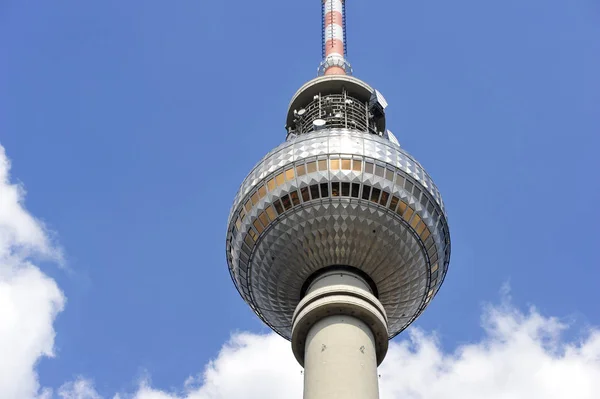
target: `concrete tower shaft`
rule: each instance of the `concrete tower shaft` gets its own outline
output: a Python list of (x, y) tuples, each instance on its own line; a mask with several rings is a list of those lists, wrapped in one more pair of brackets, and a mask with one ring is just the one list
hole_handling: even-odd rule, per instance
[(385, 356), (388, 346), (387, 318), (383, 306), (373, 294), (369, 285), (357, 272), (343, 268), (332, 267), (317, 275), (309, 286), (306, 294), (297, 307), (293, 318), (292, 347), (297, 360), (305, 369), (304, 399), (323, 399), (337, 397), (348, 399), (378, 399), (378, 390), (377, 367)]

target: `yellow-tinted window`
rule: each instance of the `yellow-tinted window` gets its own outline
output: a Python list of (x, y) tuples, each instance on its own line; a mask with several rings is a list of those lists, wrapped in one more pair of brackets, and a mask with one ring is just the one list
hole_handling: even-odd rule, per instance
[(269, 224), (269, 220), (267, 216), (266, 212), (262, 212), (259, 216), (259, 218), (261, 222), (264, 226), (267, 226)]
[(252, 204), (250, 200), (249, 200), (245, 203), (244, 207), (247, 213), (248, 212), (252, 209)]
[(360, 160), (355, 160), (357, 159), (353, 160), (353, 165), (352, 170), (360, 172), (362, 169), (362, 161)]
[(254, 239), (248, 234), (247, 234), (244, 239), (244, 242), (251, 248), (254, 244)]
[(296, 172), (298, 176), (302, 176), (306, 174), (305, 166), (303, 165), (298, 165), (296, 168)]
[(244, 210), (242, 209), (240, 213), (240, 219), (243, 221), (245, 217), (246, 214)]
[(242, 222), (240, 218), (238, 217), (236, 220), (235, 224), (237, 229), (239, 230), (241, 226), (241, 222)]
[(266, 192), (266, 189), (264, 185), (260, 187), (258, 191), (259, 197), (259, 198), (263, 198), (266, 194), (267, 190)]
[(340, 160), (338, 159), (332, 159), (331, 158), (330, 163), (331, 170), (339, 170), (340, 168)]
[(318, 160), (318, 167), (319, 171), (322, 171), (327, 170), (327, 160)]
[(349, 159), (345, 159), (340, 162), (342, 162), (341, 164), (342, 170), (350, 170), (351, 168), (351, 160)]
[(258, 219), (253, 222), (253, 225), (258, 232), (258, 234), (263, 233), (261, 232), (265, 229), (264, 228)]
[(373, 164), (369, 162), (365, 162), (365, 173), (368, 173), (373, 174), (374, 166)]
[(253, 204), (256, 205), (258, 203), (259, 199), (258, 192), (256, 192), (252, 195), (251, 199)]
[(271, 191), (276, 187), (275, 180), (274, 178), (273, 178), (269, 180), (267, 184), (269, 191)]
[(316, 172), (317, 168), (317, 166), (316, 161), (312, 161), (307, 164), (307, 169), (308, 173), (312, 173)]
[(275, 177), (276, 185), (278, 186), (282, 185), (284, 182), (284, 176), (283, 172), (279, 174)]
[(252, 238), (254, 240), (256, 239), (257, 235), (255, 231), (251, 229), (248, 232), (248, 233)]
[(431, 234), (428, 228), (425, 228), (421, 235), (421, 238), (423, 241), (427, 240), (427, 239), (430, 235)]
[(285, 171), (285, 174), (286, 180), (290, 181), (294, 179), (295, 176), (294, 169), (289, 169)]
[(404, 214), (403, 213), (403, 218), (407, 221), (409, 221), (414, 212), (412, 208), (410, 207), (409, 206)]
[(398, 207), (397, 212), (398, 214), (403, 215), (407, 208), (408, 208), (407, 204), (403, 201), (400, 201)]
[(425, 229), (425, 225), (422, 221), (417, 225), (416, 230), (417, 234), (421, 235), (421, 234)]
[(432, 273), (438, 270), (438, 263), (437, 263), (432, 267), (431, 271)]
[(268, 216), (271, 221), (275, 219), (276, 218), (276, 214), (274, 208), (271, 206), (269, 206), (266, 210), (266, 212)]
[(411, 226), (416, 229), (417, 226), (421, 220), (420, 216), (417, 214), (415, 214), (413, 219), (411, 223)]

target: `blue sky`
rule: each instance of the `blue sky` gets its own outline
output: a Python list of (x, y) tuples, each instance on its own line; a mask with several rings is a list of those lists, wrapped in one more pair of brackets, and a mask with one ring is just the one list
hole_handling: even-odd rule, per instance
[[(4, 0), (0, 5), (0, 140), (12, 165), (10, 182), (25, 185), (27, 211), (42, 220), (55, 247), (61, 247), (65, 259), (61, 267), (48, 256), (32, 257), (42, 272), (54, 281), (66, 300), (64, 310), (49, 321), (55, 335), (53, 359), (41, 355), (35, 369), (41, 386), (54, 389), (81, 376), (92, 379), (100, 396), (137, 391), (140, 379), (150, 378), (153, 387), (167, 391), (180, 389), (188, 376), (201, 373), (208, 361), (218, 356), (224, 343), (236, 332), (269, 333), (236, 293), (227, 271), (224, 246), (227, 217), (234, 195), (246, 174), (263, 155), (285, 139), (284, 122), (288, 101), (302, 83), (314, 77), (321, 56), (319, 1), (174, 1), (33, 2)], [(564, 339), (576, 341), (600, 324), (598, 308), (600, 192), (598, 151), (600, 140), (600, 4), (593, 0), (543, 0), (488, 2), (470, 0), (414, 2), (350, 0), (348, 4), (348, 56), (357, 76), (381, 91), (389, 102), (388, 125), (403, 145), (427, 169), (441, 190), (449, 216), (453, 247), (450, 272), (437, 298), (414, 325), (427, 332), (436, 331), (441, 352), (484, 339), (487, 331), (481, 328), (482, 307), (502, 302), (501, 287), (510, 283), (511, 309), (518, 313), (533, 305), (546, 317), (553, 316), (572, 325)]]

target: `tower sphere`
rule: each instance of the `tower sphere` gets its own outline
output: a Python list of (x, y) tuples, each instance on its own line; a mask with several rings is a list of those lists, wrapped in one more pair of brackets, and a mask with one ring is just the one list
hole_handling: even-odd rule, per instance
[(291, 340), (294, 311), (317, 276), (328, 270), (350, 270), (366, 282), (385, 310), (389, 338), (398, 334), (416, 319), (437, 293), (447, 272), (450, 255), (450, 237), (444, 205), (438, 189), (422, 166), (400, 146), (392, 134), (385, 130), (385, 101), (378, 92), (360, 80), (346, 75), (325, 75), (312, 80), (303, 86), (292, 99), (287, 118), (288, 139), (264, 156), (244, 180), (236, 196), (229, 216), (227, 235), (227, 259), (231, 276), (242, 297), (262, 320), (283, 337)]

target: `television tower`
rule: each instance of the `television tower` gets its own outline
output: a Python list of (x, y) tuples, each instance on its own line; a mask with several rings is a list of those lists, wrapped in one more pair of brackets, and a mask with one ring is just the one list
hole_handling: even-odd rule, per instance
[(285, 142), (268, 153), (245, 178), (235, 198), (228, 222), (226, 253), (231, 277), (240, 294), (258, 316), (277, 333), (291, 341), (293, 353), (304, 370), (304, 399), (375, 399), (379, 396), (377, 368), (386, 355), (389, 340), (409, 326), (424, 310), (439, 290), (447, 271), (450, 257), (450, 236), (444, 205), (438, 189), (420, 164), (401, 147), (395, 137), (386, 127), (386, 101), (381, 94), (366, 83), (352, 76), (352, 69), (345, 57), (345, 0), (322, 0), (323, 36), (323, 60), (318, 70), (318, 77), (304, 84), (293, 96), (287, 113)]

